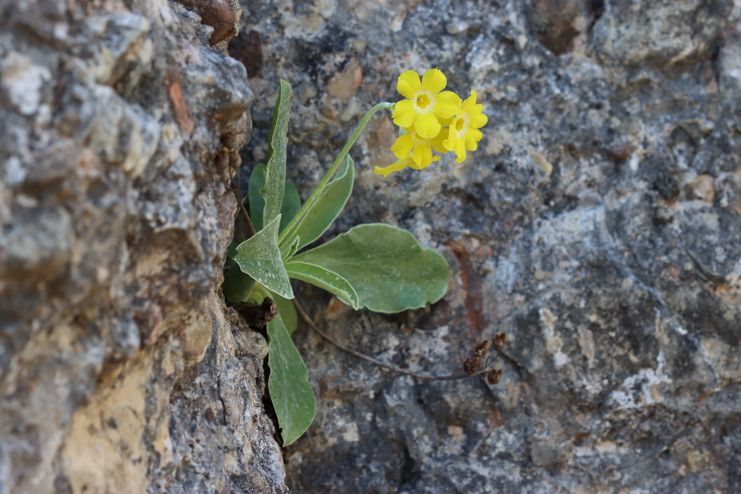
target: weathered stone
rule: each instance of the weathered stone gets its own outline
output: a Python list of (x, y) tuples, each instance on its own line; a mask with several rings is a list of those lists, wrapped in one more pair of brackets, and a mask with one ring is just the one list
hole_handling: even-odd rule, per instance
[[(372, 165), (391, 163), (388, 147), (396, 132), (387, 115), (378, 117), (353, 151), (358, 177), (352, 201), (329, 235), (361, 222), (383, 221), (406, 227), (448, 258), (455, 274), (447, 298), (429, 309), (390, 317), (339, 309), (317, 290), (301, 290), (321, 324), (341, 343), (415, 371), (459, 374), (462, 361), (479, 341), (504, 331), (508, 358), (494, 358), (491, 363), (503, 371), (500, 384), (489, 386), (483, 377), (456, 382), (420, 382), (385, 371), (343, 353), (301, 327), (297, 337), (319, 399), (318, 417), (307, 436), (285, 451), (289, 482), (294, 492), (367, 492), (436, 493), (645, 491), (650, 492), (734, 492), (739, 489), (738, 454), (741, 449), (738, 330), (741, 325), (740, 105), (736, 82), (739, 10), (726, 1), (486, 2), (482, 1), (374, 2), (297, 0), (284, 10), (267, 1), (250, 2), (244, 30), (259, 32), (263, 62), (260, 74), (253, 78), (255, 138), (245, 153), (245, 172), (266, 157), (266, 138), (279, 76), (295, 87), (294, 113), (290, 125), (289, 172), (305, 197), (342, 144), (358, 115), (379, 100), (395, 100), (395, 79), (402, 70), (440, 67), (448, 76), (449, 88), (463, 93), (476, 88), (490, 118), (482, 144), (462, 168), (445, 159), (422, 172), (408, 171), (385, 180), (372, 174)], [(362, 85), (339, 106), (329, 89), (354, 59), (362, 73)], [(543, 27), (556, 18), (562, 30), (534, 29), (535, 16)]]
[(660, 0), (652, 2), (617, 2), (606, 1), (604, 12), (594, 26), (593, 42), (596, 51), (613, 62), (628, 65), (644, 63), (648, 65), (655, 64), (669, 66), (686, 60), (704, 56), (711, 50), (713, 42), (719, 39), (728, 21), (734, 2), (723, 0), (684, 0), (679, 2), (670, 0)]
[(231, 240), (236, 203), (231, 184), (239, 163), (238, 151), (250, 135), (252, 94), (243, 67), (223, 50), (240, 12), (235, 3), (221, 2), (215, 30), (200, 23), (214, 20), (204, 11), (201, 18), (180, 5), (163, 0), (141, 1), (69, 2), (21, 0), (0, 2), (0, 493), (88, 492), (285, 492), (285, 475), (274, 428), (263, 409), (265, 340), (224, 307), (219, 294), (226, 248)]
[(229, 51), (230, 55), (241, 62), (245, 67), (250, 78), (258, 76), (262, 68), (263, 63), (262, 52), (262, 45), (259, 33), (253, 29), (248, 31), (243, 31), (230, 42), (229, 47)]
[(176, 0), (180, 3), (200, 15), (203, 23), (214, 29), (209, 39), (211, 45), (216, 45), (224, 41), (228, 42), (236, 32), (237, 23), (241, 12), (236, 1), (230, 0)]
[(531, 0), (529, 8), (529, 19), (535, 34), (540, 42), (557, 56), (573, 49), (574, 40), (580, 33), (584, 33), (590, 19), (587, 0)]

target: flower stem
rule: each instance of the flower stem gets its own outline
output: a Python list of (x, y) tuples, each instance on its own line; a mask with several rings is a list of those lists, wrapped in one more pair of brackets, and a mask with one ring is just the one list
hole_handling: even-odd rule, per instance
[(385, 109), (389, 110), (393, 108), (393, 103), (386, 102), (382, 102), (373, 106), (360, 120), (357, 126), (330, 167), (306, 201), (299, 210), (294, 217), (284, 229), (279, 236), (279, 243), (282, 247), (283, 242), (292, 237), (306, 215), (319, 199), (332, 179), (343, 163), (350, 150), (357, 140), (373, 115), (379, 111)]

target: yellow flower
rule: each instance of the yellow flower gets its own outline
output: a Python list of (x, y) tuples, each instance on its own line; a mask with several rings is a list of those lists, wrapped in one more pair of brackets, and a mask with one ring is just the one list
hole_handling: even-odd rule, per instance
[(474, 151), (478, 148), (478, 143), (482, 138), (482, 133), (478, 129), (484, 126), (488, 120), (487, 116), (483, 112), (483, 104), (476, 104), (477, 92), (472, 90), (470, 96), (463, 101), (461, 108), (449, 125), (447, 138), (442, 142), (443, 146), (446, 150), (455, 152), (456, 156), (456, 162), (461, 163), (466, 159), (467, 151)]
[(451, 91), (444, 91), (447, 81), (443, 73), (437, 69), (429, 69), (421, 78), (416, 71), (406, 71), (399, 76), (396, 90), (406, 98), (394, 104), (393, 115), (393, 122), (403, 130), (390, 149), (398, 160), (394, 163), (384, 167), (375, 166), (374, 170), (376, 174), (385, 176), (409, 168), (421, 170), (440, 160), (438, 154), (455, 153), (458, 164), (466, 159), (468, 151), (475, 151), (483, 135), (479, 129), (487, 123), (487, 117), (483, 112), (483, 105), (476, 103), (477, 94), (474, 90), (465, 101)]
[(390, 165), (384, 167), (376, 166), (374, 168), (374, 173), (386, 177), (393, 173), (398, 172), (407, 168), (410, 167), (413, 162), (411, 158), (407, 157), (408, 158), (401, 159)]
[(410, 131), (399, 136), (390, 149), (398, 159), (403, 159), (411, 156), (416, 169), (423, 169), (430, 165), (433, 161), (433, 147), (431, 139), (423, 139), (416, 135), (415, 131)]
[(407, 168), (412, 168), (418, 170), (422, 170), (431, 164), (440, 160), (439, 156), (435, 156), (430, 153), (429, 162), (424, 162), (424, 164), (420, 164), (416, 163), (411, 155), (399, 158), (395, 163), (384, 167), (376, 166), (374, 168), (374, 173), (386, 177), (393, 173), (401, 171)]
[(439, 134), (434, 138), (430, 141), (432, 146), (435, 151), (441, 154), (445, 154), (450, 151), (444, 147), (444, 141), (448, 139), (450, 119), (441, 122), (443, 127)]
[(440, 120), (453, 117), (460, 108), (461, 98), (451, 91), (443, 91), (447, 82), (445, 75), (438, 69), (430, 69), (425, 72), (421, 79), (416, 71), (406, 71), (399, 76), (397, 84), (397, 91), (406, 98), (396, 103), (393, 112), (393, 122), (400, 127), (413, 130), (420, 137), (424, 139), (431, 139), (438, 135), (442, 127)]

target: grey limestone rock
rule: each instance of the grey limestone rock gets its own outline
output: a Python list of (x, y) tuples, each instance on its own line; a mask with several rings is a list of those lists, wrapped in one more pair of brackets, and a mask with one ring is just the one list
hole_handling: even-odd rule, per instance
[(741, 13), (737, 2), (663, 1), (432, 1), (378, 2), (321, 0), (242, 3), (250, 13), (231, 55), (256, 60), (248, 76), (256, 96), (253, 111), (255, 140), (244, 152), (245, 171), (265, 157), (265, 138), (279, 76), (295, 86), (295, 112), (291, 122), (290, 173), (305, 197), (364, 110), (377, 101), (395, 99), (395, 79), (402, 70), (441, 67), (454, 91), (478, 90), (489, 118), (483, 142), (464, 167), (444, 160), (422, 173), (409, 171), (384, 179), (372, 174), (372, 165), (390, 163), (395, 130), (388, 116), (377, 117), (353, 153), (359, 169), (354, 197), (331, 235), (360, 222), (382, 221), (403, 226), (448, 257), (454, 273), (448, 297), (429, 309), (393, 316), (353, 312), (313, 290), (302, 290), (319, 322), (341, 343), (418, 372), (460, 373), (462, 361), (479, 341), (506, 333), (505, 357), (491, 361), (504, 372), (500, 383), (491, 386), (482, 378), (448, 382), (425, 382), (387, 372), (339, 351), (304, 328), (297, 335), (319, 398), (318, 418), (306, 436), (285, 452), (289, 484), (296, 493), (607, 492), (737, 492), (741, 487), (741, 283), (741, 138), (738, 29)]
[(231, 185), (239, 163), (239, 150), (251, 133), (249, 112), (253, 97), (243, 65), (223, 50), (240, 17), (240, 9), (232, 2), (104, 1), (0, 0), (0, 493), (229, 492), (285, 492), (285, 473), (273, 426), (263, 407), (265, 341), (222, 304), (219, 295), (225, 251), (231, 239), (237, 203)]

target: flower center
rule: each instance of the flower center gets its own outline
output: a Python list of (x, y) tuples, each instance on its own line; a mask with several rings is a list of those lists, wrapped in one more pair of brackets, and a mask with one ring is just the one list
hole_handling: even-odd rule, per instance
[(465, 114), (458, 117), (455, 121), (455, 127), (456, 133), (460, 135), (465, 133), (467, 130), (468, 124), (468, 120)]
[(414, 106), (418, 113), (429, 113), (432, 109), (434, 105), (434, 99), (432, 94), (428, 91), (420, 91), (415, 95), (414, 102)]

